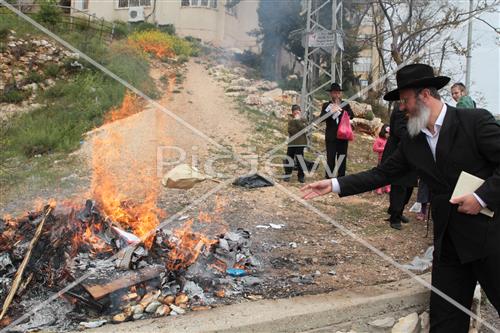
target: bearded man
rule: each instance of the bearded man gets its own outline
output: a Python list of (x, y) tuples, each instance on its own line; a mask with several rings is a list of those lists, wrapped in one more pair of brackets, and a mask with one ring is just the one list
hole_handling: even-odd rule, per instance
[[(438, 90), (446, 85), (450, 79), (442, 76), (435, 76), (431, 67), (423, 64), (414, 64), (403, 67), (395, 74), (398, 88), (384, 95), (385, 100), (400, 101), (400, 108), (408, 114), (408, 134), (389, 158), (376, 168), (348, 176), (316, 182), (302, 187), (303, 198), (309, 199), (332, 192), (347, 196), (372, 190), (386, 185), (409, 170), (415, 169), (418, 175), (429, 187), (431, 194), (432, 215), (434, 223), (434, 255), (432, 271), (432, 285), (466, 308), (470, 310), (476, 282), (480, 283), (488, 298), (500, 315), (500, 126), (488, 111), (481, 109), (459, 109), (446, 105), (441, 101)], [(432, 292), (430, 303), (430, 332), (468, 332), (469, 316), (446, 299)], [(462, 170), (486, 180), (475, 192), (451, 199), (451, 195)], [(479, 212), (484, 206), (495, 212), (492, 218)]]

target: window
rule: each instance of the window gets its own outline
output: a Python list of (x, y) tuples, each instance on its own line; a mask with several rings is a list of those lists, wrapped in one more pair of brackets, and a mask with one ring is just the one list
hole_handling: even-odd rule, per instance
[(356, 72), (370, 72), (372, 63), (371, 62), (371, 58), (369, 57), (360, 57), (356, 59), (356, 63), (354, 64), (353, 69)]
[(148, 7), (146, 6), (151, 6), (151, 0), (118, 0), (118, 8), (126, 8), (130, 7), (143, 6)]
[(75, 8), (79, 10), (88, 10), (89, 0), (75, 0), (74, 5), (75, 3)]
[(184, 7), (200, 7), (213, 8), (217, 8), (217, 0), (181, 0), (181, 6)]

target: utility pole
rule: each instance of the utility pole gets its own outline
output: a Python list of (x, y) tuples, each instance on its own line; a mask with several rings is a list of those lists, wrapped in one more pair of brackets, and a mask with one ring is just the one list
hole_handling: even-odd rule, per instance
[[(301, 106), (307, 117), (310, 123), (314, 118), (314, 111), (320, 111), (313, 103), (314, 94), (328, 86), (334, 82), (342, 83), (342, 67), (343, 45), (342, 18), (343, 5), (341, 0), (305, 0), (307, 15), (304, 43), (305, 52), (304, 61), (304, 70), (301, 95)], [(324, 22), (320, 22), (320, 14), (326, 10), (331, 10), (331, 14), (332, 20), (331, 25)], [(321, 62), (326, 56), (330, 55), (331, 60), (329, 66)], [(324, 82), (318, 82), (319, 77), (315, 74), (327, 76), (328, 80)]]
[(475, 0), (469, 0), (469, 12), (468, 33), (467, 44), (466, 65), (466, 80), (465, 85), (468, 92), (470, 89), (471, 66), (472, 52), (472, 19), (473, 1)]

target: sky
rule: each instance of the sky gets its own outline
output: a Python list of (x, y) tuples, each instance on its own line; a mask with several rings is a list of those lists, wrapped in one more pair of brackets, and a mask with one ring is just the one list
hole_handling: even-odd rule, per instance
[[(500, 114), (500, 35), (494, 31), (484, 23), (478, 20), (474, 20), (473, 25), (472, 40), (475, 45), (472, 52), (471, 80), (470, 95), (476, 100), (478, 107), (485, 108), (495, 115)], [(460, 66), (460, 70), (455, 72), (463, 73), (452, 77), (451, 82), (461, 82), (465, 83), (465, 65), (466, 61), (465, 56), (459, 57), (455, 59), (450, 59), (450, 65), (455, 66)], [(500, 13), (484, 13), (479, 17), (488, 22), (493, 26), (500, 27)], [(467, 37), (467, 25), (457, 32), (456, 38), (466, 45)], [(450, 105), (455, 105), (454, 100), (447, 96), (445, 99)], [(484, 99), (479, 102), (481, 96)]]

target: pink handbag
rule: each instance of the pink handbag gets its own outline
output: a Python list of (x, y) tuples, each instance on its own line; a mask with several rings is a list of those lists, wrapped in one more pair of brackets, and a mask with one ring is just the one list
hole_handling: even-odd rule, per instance
[(350, 120), (348, 113), (344, 111), (340, 120), (338, 127), (337, 133), (337, 137), (338, 139), (351, 141), (354, 139), (354, 135), (351, 127)]

